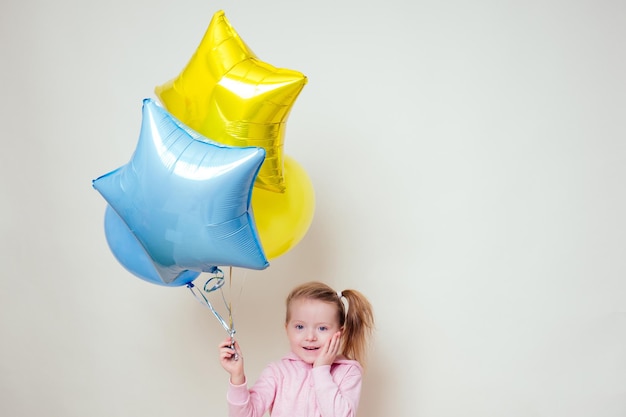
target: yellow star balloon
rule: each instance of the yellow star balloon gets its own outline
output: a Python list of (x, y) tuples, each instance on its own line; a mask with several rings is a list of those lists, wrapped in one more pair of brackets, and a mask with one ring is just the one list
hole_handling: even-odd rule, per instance
[(168, 111), (189, 127), (212, 140), (231, 146), (246, 147), (251, 146), (265, 148), (266, 158), (258, 174), (255, 186), (267, 190), (281, 193), (285, 191), (283, 148), (286, 121), (293, 104), (307, 81), (307, 77), (297, 71), (275, 67), (259, 59), (243, 41), (228, 21), (223, 11), (218, 11), (213, 17), (199, 46), (187, 65), (178, 77), (155, 88), (155, 93)]

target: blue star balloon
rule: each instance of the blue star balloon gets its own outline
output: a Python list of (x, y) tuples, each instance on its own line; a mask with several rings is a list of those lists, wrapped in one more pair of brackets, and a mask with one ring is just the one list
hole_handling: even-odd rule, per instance
[(130, 161), (125, 165), (94, 180), (93, 187), (101, 193), (110, 207), (105, 214), (105, 232), (110, 248), (120, 263), (136, 276), (151, 282), (168, 286), (184, 285), (195, 279), (200, 272), (211, 272), (218, 266), (232, 266), (253, 269), (264, 269), (269, 265), (258, 236), (251, 207), (251, 198), (254, 182), (265, 157), (265, 149), (256, 147), (232, 147), (216, 143), (202, 136), (184, 125), (151, 99), (145, 99), (143, 103), (143, 117), (138, 144)]

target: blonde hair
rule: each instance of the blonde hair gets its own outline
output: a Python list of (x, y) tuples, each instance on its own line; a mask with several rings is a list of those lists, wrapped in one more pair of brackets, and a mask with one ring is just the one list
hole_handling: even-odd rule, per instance
[[(372, 306), (365, 296), (357, 290), (347, 289), (338, 293), (325, 283), (313, 281), (298, 286), (291, 291), (286, 300), (286, 324), (290, 319), (290, 306), (292, 301), (298, 299), (311, 299), (329, 303), (337, 307), (337, 317), (340, 325), (343, 329), (341, 337), (342, 348), (341, 352), (345, 357), (358, 361), (363, 365), (366, 358), (369, 340), (374, 328), (374, 319)], [(346, 299), (346, 305), (342, 299)]]

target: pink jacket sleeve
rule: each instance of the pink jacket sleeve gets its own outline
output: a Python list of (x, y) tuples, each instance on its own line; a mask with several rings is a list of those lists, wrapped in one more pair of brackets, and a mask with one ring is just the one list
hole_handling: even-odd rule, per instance
[(247, 383), (236, 385), (230, 384), (227, 394), (227, 400), (229, 407), (229, 417), (261, 417), (272, 407), (274, 399), (276, 395), (276, 379), (270, 367), (267, 367), (261, 374), (252, 389), (248, 390)]
[(313, 368), (312, 374), (314, 382), (318, 408), (323, 417), (355, 417), (360, 398), (362, 375), (361, 369), (356, 366), (352, 366), (342, 367), (341, 372), (331, 373), (331, 365)]

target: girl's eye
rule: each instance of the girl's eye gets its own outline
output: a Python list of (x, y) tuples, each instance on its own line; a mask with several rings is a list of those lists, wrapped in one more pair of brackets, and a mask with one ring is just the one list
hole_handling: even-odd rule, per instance
[(320, 326), (319, 329), (321, 331), (325, 331), (329, 329), (325, 326)]
[(296, 326), (295, 324), (295, 328), (299, 330), (301, 330), (305, 327), (304, 326), (300, 324), (297, 324)]

